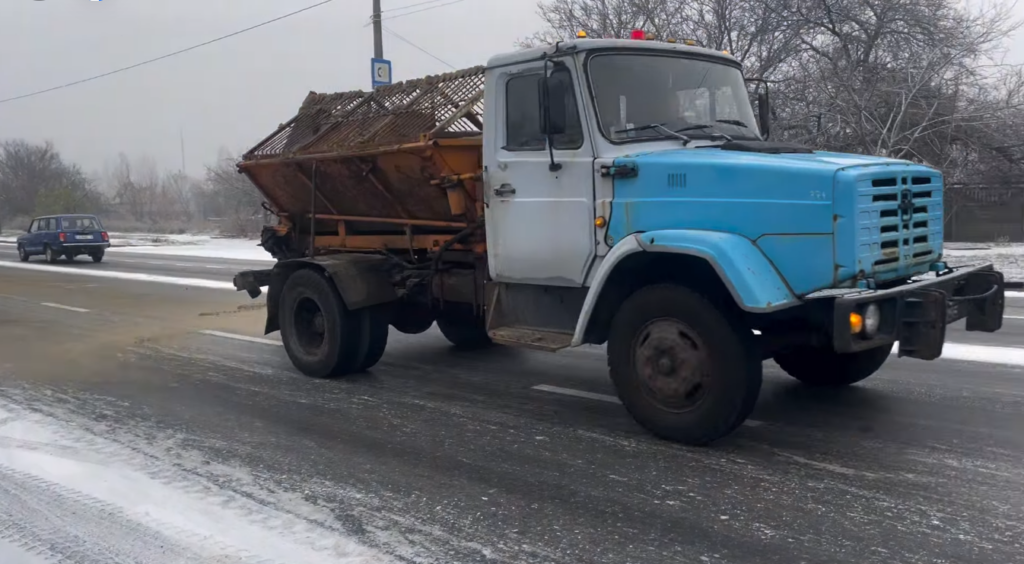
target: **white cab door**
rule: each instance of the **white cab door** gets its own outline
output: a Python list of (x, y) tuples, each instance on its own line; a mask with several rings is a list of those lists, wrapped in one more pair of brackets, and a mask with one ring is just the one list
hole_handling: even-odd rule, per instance
[(485, 140), (486, 190), (486, 225), (490, 275), (495, 281), (563, 286), (582, 286), (595, 254), (593, 150), (583, 119), (580, 82), (571, 58), (568, 64), (555, 71), (574, 83), (564, 101), (568, 109), (567, 132), (553, 138), (554, 159), (561, 169), (550, 171), (551, 158), (540, 124), (539, 80), (543, 77), (544, 66), (541, 61), (494, 70), (489, 77), (487, 86), (494, 93), (489, 102), (493, 123)]

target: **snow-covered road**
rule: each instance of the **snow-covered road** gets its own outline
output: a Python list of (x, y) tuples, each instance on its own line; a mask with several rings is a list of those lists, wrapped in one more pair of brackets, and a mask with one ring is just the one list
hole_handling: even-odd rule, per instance
[(167, 564), (238, 563), (337, 563), (364, 564), (389, 562), (387, 558), (299, 514), (310, 514), (300, 502), (290, 502), (290, 507), (273, 506), (271, 501), (254, 497), (251, 490), (244, 496), (183, 470), (181, 461), (164, 459), (86, 432), (68, 423), (0, 400), (0, 563), (48, 563), (105, 564), (116, 562)]

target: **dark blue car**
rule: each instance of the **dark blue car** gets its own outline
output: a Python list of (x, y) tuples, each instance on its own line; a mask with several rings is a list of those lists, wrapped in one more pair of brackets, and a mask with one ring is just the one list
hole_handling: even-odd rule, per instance
[(104, 230), (98, 218), (92, 215), (76, 215), (42, 216), (33, 220), (27, 233), (17, 238), (17, 248), (21, 262), (27, 262), (32, 255), (44, 255), (48, 263), (53, 263), (63, 256), (69, 261), (80, 255), (88, 255), (97, 263), (102, 261), (106, 249), (110, 246), (108, 233)]

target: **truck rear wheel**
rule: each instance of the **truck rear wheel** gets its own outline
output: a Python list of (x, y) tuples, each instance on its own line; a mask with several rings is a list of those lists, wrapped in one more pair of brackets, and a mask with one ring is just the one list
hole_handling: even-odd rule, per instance
[(760, 391), (763, 376), (760, 355), (749, 331), (731, 316), (721, 311), (701, 295), (681, 286), (658, 285), (644, 288), (636, 292), (621, 305), (613, 320), (607, 348), (611, 378), (625, 407), (637, 422), (659, 437), (695, 446), (705, 445), (729, 434), (745, 420), (753, 409)]
[(363, 361), (360, 366), (360, 371), (368, 370), (377, 364), (381, 359), (386, 349), (389, 335), (389, 321), (385, 311), (380, 308), (376, 308), (367, 311), (368, 321), (368, 342), (366, 354)]
[(471, 306), (457, 305), (449, 305), (438, 315), (437, 324), (440, 330), (447, 340), (458, 349), (469, 350), (481, 349), (489, 346), (493, 343), (487, 333), (485, 319), (482, 315), (476, 315)]
[(329, 378), (342, 376), (357, 371), (363, 363), (369, 344), (367, 336), (367, 314), (365, 310), (351, 312), (346, 309), (336, 289), (330, 281), (319, 272), (307, 269), (295, 272), (287, 280), (282, 292), (279, 313), (282, 340), (288, 355), (294, 366), (305, 375), (316, 378)]
[(787, 350), (775, 355), (774, 360), (786, 373), (807, 385), (819, 387), (845, 387), (861, 381), (875, 374), (890, 357), (891, 346), (885, 346), (855, 353), (841, 354), (829, 349), (817, 347), (804, 347)]

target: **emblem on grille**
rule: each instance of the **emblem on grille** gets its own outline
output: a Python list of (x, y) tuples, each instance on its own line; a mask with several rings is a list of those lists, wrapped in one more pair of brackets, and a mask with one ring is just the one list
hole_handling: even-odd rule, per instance
[(907, 189), (903, 189), (900, 194), (900, 200), (898, 208), (899, 209), (901, 221), (910, 221), (913, 215), (914, 205), (912, 200), (913, 194), (911, 190)]

